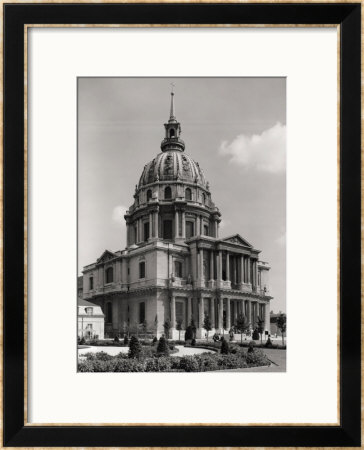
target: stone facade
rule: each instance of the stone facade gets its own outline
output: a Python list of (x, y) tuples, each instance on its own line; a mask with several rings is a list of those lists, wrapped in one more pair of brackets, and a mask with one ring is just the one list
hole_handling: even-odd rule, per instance
[(106, 250), (97, 261), (85, 267), (83, 271), (83, 298), (100, 306), (105, 314), (105, 336), (111, 336), (143, 328), (159, 337), (164, 331), (163, 324), (168, 319), (171, 323), (171, 336), (178, 337), (177, 323), (185, 330), (193, 318), (197, 328), (197, 338), (204, 335), (203, 324), (204, 316), (208, 314), (214, 331), (228, 330), (235, 324), (238, 314), (246, 314), (253, 329), (259, 317), (265, 319), (265, 329), (269, 332), (270, 322), (269, 306), (270, 300), (268, 275), (270, 267), (266, 262), (259, 261), (259, 251), (238, 234), (223, 238), (219, 238), (220, 211), (212, 201), (210, 187), (198, 163), (184, 153), (185, 145), (180, 137), (181, 129), (174, 112), (174, 95), (172, 92), (170, 117), (165, 126), (165, 136), (161, 145), (161, 152), (144, 168), (138, 184), (135, 188), (134, 202), (125, 215), (127, 227), (126, 250), (114, 252)]

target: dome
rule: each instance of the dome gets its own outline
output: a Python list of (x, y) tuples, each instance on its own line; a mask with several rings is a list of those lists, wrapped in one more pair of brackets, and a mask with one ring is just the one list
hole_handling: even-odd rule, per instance
[(207, 184), (203, 172), (199, 166), (190, 156), (183, 152), (179, 151), (164, 151), (166, 152), (159, 153), (152, 161), (145, 165), (144, 169), (139, 181), (139, 188), (157, 181), (181, 181), (199, 184), (205, 188)]

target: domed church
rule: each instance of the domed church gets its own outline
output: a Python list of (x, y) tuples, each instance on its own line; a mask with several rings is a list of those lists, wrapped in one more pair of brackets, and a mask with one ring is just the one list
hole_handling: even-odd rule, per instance
[(185, 153), (185, 144), (181, 137), (181, 125), (175, 116), (174, 95), (172, 91), (169, 121), (164, 126), (165, 136), (161, 143), (161, 152), (145, 166), (135, 190), (133, 203), (125, 215), (127, 233), (125, 250), (115, 252), (107, 250), (93, 263), (83, 268), (83, 298), (101, 307), (105, 316), (105, 336), (110, 337), (127, 332), (145, 331), (158, 336), (163, 334), (166, 320), (170, 323), (170, 337), (178, 338), (179, 330), (184, 330), (193, 321), (197, 329), (196, 337), (204, 337), (206, 332), (203, 327), (205, 316), (209, 317), (213, 332), (222, 333), (235, 325), (239, 315), (244, 313), (253, 329), (256, 325), (258, 318), (264, 319), (265, 331), (270, 331), (270, 299), (268, 281), (269, 264), (259, 260), (259, 251), (238, 233), (221, 239), (219, 235), (220, 211), (213, 201), (208, 181), (198, 163)]

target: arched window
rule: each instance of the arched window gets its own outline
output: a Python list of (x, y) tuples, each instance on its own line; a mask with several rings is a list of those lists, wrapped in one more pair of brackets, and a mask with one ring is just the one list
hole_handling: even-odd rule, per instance
[(113, 269), (114, 268), (110, 267), (106, 269), (106, 283), (112, 283), (113, 281)]
[(206, 196), (203, 192), (202, 194), (202, 203), (205, 204), (206, 202)]
[(110, 302), (108, 302), (106, 306), (106, 322), (108, 323), (112, 323), (112, 303)]
[(166, 199), (170, 199), (172, 198), (172, 194), (171, 187), (167, 186), (164, 191), (164, 198)]
[(92, 275), (89, 279), (89, 290), (93, 290), (93, 278)]
[(147, 202), (149, 202), (152, 198), (152, 190), (149, 189), (147, 192)]
[(175, 135), (175, 131), (172, 127), (172, 129), (170, 129), (170, 138), (173, 138)]
[(185, 199), (188, 201), (192, 200), (192, 193), (190, 188), (186, 188), (185, 193)]

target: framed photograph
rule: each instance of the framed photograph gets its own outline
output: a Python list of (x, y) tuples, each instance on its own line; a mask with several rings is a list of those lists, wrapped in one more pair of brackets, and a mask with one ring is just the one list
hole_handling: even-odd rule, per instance
[(361, 44), (361, 3), (187, 3), (53, 3), (3, 4), (4, 23), (3, 318), (3, 447), (275, 447), (353, 447), (361, 445)]

